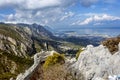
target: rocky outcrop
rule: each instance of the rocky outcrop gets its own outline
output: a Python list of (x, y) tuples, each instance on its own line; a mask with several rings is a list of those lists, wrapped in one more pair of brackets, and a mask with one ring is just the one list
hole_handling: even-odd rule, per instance
[(41, 51), (40, 53), (36, 53), (34, 56), (34, 63), (29, 69), (24, 72), (26, 73), (21, 73), (17, 76), (16, 80), (29, 80), (29, 79), (32, 75), (37, 69), (41, 64), (41, 62), (44, 62), (47, 57), (51, 55), (54, 55), (52, 54), (56, 51), (48, 51), (44, 52), (46, 51)]
[[(108, 49), (108, 48), (102, 45), (101, 45), (97, 47), (93, 47), (92, 45), (88, 45), (86, 49), (81, 53), (78, 59), (78, 61), (77, 61), (71, 66), (72, 70), (72, 71), (78, 80), (108, 80), (108, 78), (109, 76), (118, 75), (120, 74), (120, 43), (119, 46), (119, 50), (115, 53), (112, 55)], [(115, 79), (110, 79), (113, 80)]]
[(8, 51), (6, 52), (11, 53), (17, 56), (26, 57), (27, 57), (27, 54), (26, 53), (28, 52), (27, 48), (32, 44), (27, 45), (25, 45), (31, 42), (27, 42), (25, 41), (23, 42), (19, 40), (15, 40), (14, 38), (7, 36), (6, 36), (2, 34), (0, 34), (0, 49), (4, 51)]

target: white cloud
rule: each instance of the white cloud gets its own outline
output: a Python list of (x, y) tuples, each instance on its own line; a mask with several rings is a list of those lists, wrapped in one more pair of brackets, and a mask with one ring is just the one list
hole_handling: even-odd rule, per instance
[(28, 9), (39, 9), (49, 7), (59, 6), (61, 3), (59, 0), (48, 0), (50, 1), (46, 0), (33, 0), (35, 1), (31, 0), (23, 0), (25, 1), (25, 5), (23, 6), (24, 10), (25, 8)]
[(0, 0), (0, 7), (14, 6), (17, 8), (24, 9), (31, 9), (29, 10), (40, 9), (46, 8), (50, 7), (48, 8), (53, 7), (62, 7), (69, 6), (75, 3), (77, 0), (68, 0), (70, 1), (62, 0), (48, 0), (50, 1), (46, 0)]
[(65, 12), (65, 14), (61, 17), (60, 21), (62, 21), (66, 19), (67, 18), (74, 16), (74, 13), (72, 12)]
[[(0, 8), (7, 7), (12, 7), (14, 9), (15, 13), (11, 13), (7, 15), (4, 16), (5, 20), (5, 21), (16, 22), (14, 21), (19, 22), (28, 22), (43, 24), (47, 24), (52, 23), (56, 21), (60, 21), (61, 17), (63, 17), (63, 20), (69, 17), (70, 16), (74, 15), (73, 14), (65, 11), (67, 7), (71, 6), (75, 4), (77, 0), (51, 0), (47, 1), (49, 0), (0, 0)], [(65, 12), (68, 13), (68, 17), (67, 14), (64, 14)]]
[[(77, 3), (79, 3), (83, 6), (88, 7), (90, 7), (94, 9), (96, 6), (92, 4), (98, 3), (97, 2), (101, 0), (0, 0), (0, 8), (7, 7), (12, 7), (15, 12), (13, 13), (11, 13), (7, 15), (5, 15), (1, 16), (5, 18), (5, 21), (13, 22), (17, 21), (15, 22), (19, 22), (36, 23), (49, 25), (50, 24), (59, 23), (60, 20), (61, 22), (70, 18), (74, 16), (75, 14), (69, 10), (65, 10), (69, 7)], [(101, 15), (90, 13), (88, 14), (84, 14), (84, 16), (83, 15), (82, 13), (82, 17), (86, 16), (88, 17), (87, 19), (83, 20), (84, 21), (79, 20), (73, 23), (73, 25), (85, 25), (93, 22), (97, 22), (109, 19), (112, 20), (114, 16), (112, 17), (109, 15)], [(80, 17), (76, 17), (77, 20)], [(114, 0), (110, 0), (112, 1)], [(91, 6), (92, 5), (94, 6)], [(70, 20), (69, 21), (70, 23)]]
[(89, 16), (89, 17), (82, 21), (78, 20), (77, 22), (72, 23), (72, 25), (86, 25), (91, 24), (96, 25), (100, 25), (107, 21), (109, 21), (120, 20), (120, 17), (113, 16), (106, 14), (98, 14), (92, 13), (94, 14), (90, 13), (88, 14), (84, 14), (88, 16)]

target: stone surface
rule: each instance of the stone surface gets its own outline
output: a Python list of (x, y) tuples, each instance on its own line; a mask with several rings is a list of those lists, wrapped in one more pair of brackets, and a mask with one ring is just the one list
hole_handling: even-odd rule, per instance
[(77, 61), (71, 66), (72, 68), (72, 70), (75, 76), (78, 77), (78, 79), (78, 80), (83, 80), (81, 79), (79, 79), (78, 75), (79, 76), (81, 76), (82, 73), (82, 77), (83, 76), (85, 80), (108, 80), (108, 76), (112, 75), (116, 75), (120, 74), (120, 43), (119, 45), (119, 51), (117, 52), (113, 55), (111, 55), (111, 54), (107, 48), (105, 46), (101, 45), (97, 47), (93, 47), (92, 45), (88, 45), (85, 50), (81, 53), (78, 59), (78, 61)]
[(40, 65), (41, 62), (45, 61), (46, 57), (51, 55), (56, 51), (48, 51), (44, 52), (46, 51), (41, 51), (40, 53), (36, 53), (34, 56), (34, 64), (27, 70), (23, 73), (21, 73), (17, 76), (16, 80), (29, 80), (30, 76), (36, 71), (34, 70), (38, 70), (37, 69)]

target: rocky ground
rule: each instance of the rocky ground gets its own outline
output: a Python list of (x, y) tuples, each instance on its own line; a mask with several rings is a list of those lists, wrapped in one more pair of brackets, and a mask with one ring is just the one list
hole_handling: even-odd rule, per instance
[[(91, 46), (93, 45), (88, 45), (84, 51), (82, 52), (81, 53), (77, 61), (71, 66), (71, 70), (72, 70), (74, 75), (76, 76), (77, 80), (83, 80), (81, 77), (78, 77), (82, 75), (84, 78), (84, 80), (109, 80), (108, 79), (110, 75), (111, 76), (117, 75), (116, 76), (120, 74), (120, 66), (119, 68), (120, 64), (120, 44), (118, 43), (119, 44), (114, 44), (115, 47), (115, 45), (119, 46), (117, 48), (119, 49), (115, 50), (114, 54), (108, 49), (111, 49), (105, 46), (101, 45), (97, 47)], [(115, 80), (114, 77), (113, 79), (109, 79), (110, 80)], [(116, 42), (111, 42), (114, 43)], [(109, 44), (108, 42), (107, 44)]]

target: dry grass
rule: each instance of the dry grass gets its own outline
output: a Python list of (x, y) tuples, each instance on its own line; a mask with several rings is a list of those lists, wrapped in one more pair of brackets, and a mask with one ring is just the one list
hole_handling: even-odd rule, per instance
[(111, 38), (106, 40), (102, 42), (103, 45), (107, 47), (112, 54), (113, 54), (118, 51), (118, 45), (120, 41), (120, 37), (116, 37), (118, 38)]
[(48, 67), (50, 68), (45, 69), (42, 67), (40, 67), (36, 73), (32, 76), (30, 80), (77, 80), (71, 75), (72, 74), (68, 72), (64, 65), (56, 64), (55, 65)]

